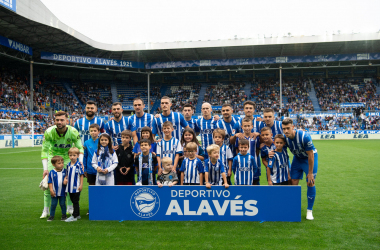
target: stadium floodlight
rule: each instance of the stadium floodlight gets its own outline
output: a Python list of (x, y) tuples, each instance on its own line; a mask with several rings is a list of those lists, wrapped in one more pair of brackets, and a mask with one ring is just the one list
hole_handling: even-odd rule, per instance
[[(34, 142), (34, 125), (33, 121), (27, 120), (16, 120), (0, 119), (0, 148), (19, 147), (34, 147), (35, 143)], [(42, 143), (42, 137), (40, 141)], [(41, 145), (43, 144), (39, 143)]]

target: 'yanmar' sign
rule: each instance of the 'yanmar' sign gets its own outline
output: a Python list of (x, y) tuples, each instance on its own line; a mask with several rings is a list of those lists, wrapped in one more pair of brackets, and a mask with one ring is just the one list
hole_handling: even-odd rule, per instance
[(31, 55), (33, 55), (32, 48), (28, 46), (15, 41), (2, 36), (0, 36), (0, 45), (2, 45), (9, 48), (25, 53)]
[(90, 186), (89, 190), (90, 220), (138, 220), (187, 221), (191, 220), (198, 221), (301, 221), (301, 186), (231, 186), (228, 190), (221, 186), (208, 189), (204, 186), (178, 186), (158, 188), (157, 186)]

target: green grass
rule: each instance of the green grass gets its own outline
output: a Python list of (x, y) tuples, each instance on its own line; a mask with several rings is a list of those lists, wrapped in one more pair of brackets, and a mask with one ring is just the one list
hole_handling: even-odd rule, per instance
[[(42, 191), (37, 188), (43, 174), (38, 148), (4, 149), (0, 150), (0, 221), (0, 249), (148, 249), (178, 248), (191, 249), (336, 249), (380, 249), (380, 152), (380, 141), (371, 140), (361, 141), (315, 141), (319, 156), (319, 167), (316, 181), (317, 195), (314, 210), (315, 221), (305, 221), (307, 203), (305, 181), (301, 181), (302, 189), (302, 221), (298, 223), (275, 222), (175, 222), (133, 221), (89, 221), (86, 215), (88, 205), (87, 184), (81, 196), (81, 208), (82, 220), (69, 224), (56, 219), (52, 223), (39, 218), (42, 211), (43, 201)], [(39, 168), (37, 169), (9, 170), (4, 168)], [(57, 207), (56, 218), (61, 216), (59, 207)], [(263, 177), (261, 183), (267, 185)]]

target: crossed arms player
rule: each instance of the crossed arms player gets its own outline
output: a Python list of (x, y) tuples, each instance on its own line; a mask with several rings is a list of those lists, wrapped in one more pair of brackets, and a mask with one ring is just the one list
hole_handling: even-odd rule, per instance
[[(49, 128), (45, 131), (41, 153), (41, 157), (43, 166), (43, 179), (54, 167), (51, 162), (51, 159), (55, 156), (61, 156), (64, 160), (65, 165), (70, 162), (68, 152), (73, 145), (74, 144), (80, 151), (79, 160), (83, 168), (83, 154), (84, 152), (81, 141), (81, 138), (78, 131), (74, 127), (67, 125), (67, 113), (63, 111), (58, 111), (55, 115), (54, 121), (55, 125)], [(46, 218), (49, 214), (49, 209), (51, 201), (51, 196), (49, 190), (45, 190), (44, 193), (44, 209), (42, 214), (40, 218)], [(71, 201), (68, 197), (67, 202), (68, 208), (67, 212), (72, 214), (73, 210), (73, 206)]]

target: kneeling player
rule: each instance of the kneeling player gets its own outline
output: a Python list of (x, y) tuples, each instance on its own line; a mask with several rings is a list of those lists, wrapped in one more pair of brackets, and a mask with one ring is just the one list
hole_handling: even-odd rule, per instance
[(289, 173), (289, 159), (287, 154), (283, 149), (284, 146), (286, 142), (285, 143), (285, 138), (283, 135), (279, 134), (274, 137), (274, 143), (276, 147), (274, 157), (270, 158), (267, 169), (267, 172), (270, 172), (270, 178), (268, 178), (268, 185), (288, 185)]
[(282, 123), (282, 127), (286, 138), (287, 145), (293, 154), (294, 155), (293, 160), (291, 166), (291, 173), (292, 185), (298, 185), (300, 179), (302, 180), (304, 172), (307, 177), (306, 179), (308, 188), (307, 189), (308, 206), (306, 219), (310, 220), (314, 219), (312, 212), (316, 194), (315, 179), (317, 174), (318, 164), (318, 156), (317, 151), (313, 144), (310, 134), (304, 131), (300, 130), (295, 130), (294, 128), (293, 121), (289, 118), (285, 118)]

